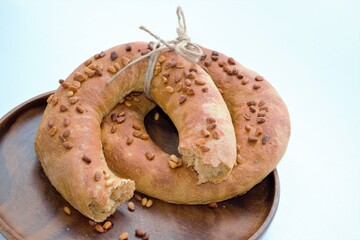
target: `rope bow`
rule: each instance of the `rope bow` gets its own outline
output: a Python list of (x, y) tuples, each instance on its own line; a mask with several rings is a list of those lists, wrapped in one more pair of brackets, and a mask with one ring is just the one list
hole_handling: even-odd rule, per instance
[(148, 33), (152, 36), (157, 40), (158, 40), (158, 44), (154, 46), (158, 46), (148, 53), (134, 60), (127, 65), (114, 75), (108, 82), (109, 83), (119, 76), (123, 72), (128, 68), (133, 65), (150, 56), (148, 68), (145, 74), (144, 85), (144, 90), (145, 96), (151, 100), (150, 92), (151, 80), (152, 82), (154, 68), (158, 55), (163, 49), (167, 48), (174, 51), (181, 56), (187, 60), (193, 62), (197, 63), (204, 54), (200, 46), (192, 42), (186, 32), (186, 24), (184, 14), (182, 9), (178, 6), (177, 11), (178, 22), (177, 33), (178, 37), (174, 40), (166, 41), (162, 39), (158, 36), (143, 26), (140, 26), (140, 29)]

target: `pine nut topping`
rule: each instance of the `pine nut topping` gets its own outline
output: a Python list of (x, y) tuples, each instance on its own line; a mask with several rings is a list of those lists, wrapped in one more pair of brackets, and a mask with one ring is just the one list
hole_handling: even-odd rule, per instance
[(235, 65), (236, 63), (236, 61), (231, 57), (229, 58), (228, 59), (228, 63), (231, 65)]
[(132, 46), (128, 44), (125, 46), (125, 50), (128, 52), (132, 50)]
[(251, 119), (249, 115), (249, 114), (246, 113), (242, 116), (244, 116), (245, 120), (249, 121)]
[(186, 90), (186, 94), (189, 96), (191, 96), (195, 95), (195, 91), (191, 88), (190, 88)]
[(76, 72), (74, 75), (74, 80), (81, 82), (86, 80), (85, 76), (81, 73), (80, 72)]
[(138, 131), (134, 131), (133, 134), (134, 137), (139, 138), (142, 136), (142, 132)]
[(260, 100), (258, 104), (259, 107), (261, 107), (265, 105), (265, 101), (264, 100)]
[(138, 130), (142, 129), (141, 128), (141, 125), (138, 123), (133, 123), (133, 127), (132, 125), (133, 129)]
[(169, 159), (168, 162), (168, 166), (169, 164), (170, 168), (174, 169), (178, 167), (178, 164), (174, 162)]
[(126, 66), (127, 65), (130, 63), (130, 59), (126, 57), (121, 57), (121, 63)]
[(249, 136), (248, 139), (249, 142), (257, 142), (258, 138), (255, 136)]
[(131, 145), (133, 142), (133, 138), (131, 137), (127, 137), (126, 142), (127, 145)]
[(110, 57), (111, 61), (113, 61), (117, 59), (118, 55), (114, 50), (112, 53), (111, 51)]
[(114, 65), (115, 68), (118, 72), (121, 68), (121, 67), (119, 63), (117, 62), (115, 62)]
[(94, 76), (96, 73), (96, 71), (92, 69), (88, 68), (90, 67), (85, 67), (84, 70), (85, 74), (90, 78)]
[(253, 89), (257, 90), (257, 89), (261, 88), (261, 85), (259, 84), (254, 84), (253, 87)]
[(211, 149), (210, 148), (204, 145), (202, 145), (201, 147), (200, 145), (200, 150), (203, 152), (207, 152)]
[(117, 126), (115, 125), (113, 125), (110, 130), (111, 133), (115, 133), (117, 130)]
[(212, 124), (210, 123), (215, 123), (216, 121), (216, 119), (212, 117), (207, 117), (206, 120), (207, 123)]
[(249, 80), (247, 79), (242, 79), (241, 83), (243, 84), (241, 85), (245, 85), (248, 84)]
[(49, 128), (51, 128), (55, 126), (55, 124), (54, 120), (49, 120), (47, 125), (48, 125)]
[(64, 147), (69, 150), (72, 148), (73, 148), (73, 144), (71, 142), (67, 141), (66, 140), (63, 144)]
[(85, 163), (90, 164), (92, 161), (89, 157), (84, 154), (82, 158), (82, 159)]
[(68, 91), (66, 94), (67, 97), (72, 97), (74, 94), (74, 92), (72, 91)]
[(71, 97), (67, 100), (69, 100), (69, 103), (74, 104), (79, 101), (79, 97), (75, 96), (74, 96), (72, 97)]
[(190, 79), (185, 79), (184, 82), (186, 86), (191, 86), (192, 83)]
[(206, 138), (210, 136), (210, 132), (206, 129), (202, 129), (201, 131), (201, 135), (204, 137), (206, 137)]
[(196, 145), (199, 146), (201, 146), (205, 144), (206, 142), (204, 138), (200, 138), (196, 141)]
[(81, 106), (76, 106), (76, 111), (81, 114), (85, 112), (85, 109)]
[(49, 134), (50, 136), (54, 136), (55, 135), (57, 131), (57, 127), (53, 126), (55, 127), (53, 127), (50, 129)]
[(248, 101), (247, 104), (249, 106), (256, 106), (257, 102), (253, 100), (252, 101)]
[(262, 76), (258, 75), (255, 77), (256, 82), (257, 81), (263, 81), (264, 79)]
[(119, 116), (116, 120), (117, 123), (123, 123), (126, 119), (126, 117), (124, 116)]
[(261, 128), (256, 128), (255, 135), (258, 136), (262, 134), (263, 132)]
[(108, 173), (105, 173), (105, 170), (104, 173), (105, 174), (104, 177), (105, 180), (107, 180), (112, 176)]
[(249, 106), (249, 108), (250, 112), (255, 113), (256, 112), (256, 108), (253, 106)]
[(152, 160), (156, 157), (155, 156), (153, 153), (147, 152), (146, 151), (145, 155), (148, 160)]
[(212, 137), (217, 140), (220, 139), (220, 133), (219, 132), (215, 130), (212, 134)]
[(94, 175), (94, 180), (96, 181), (100, 181), (102, 174), (100, 171), (96, 171)]
[(108, 187), (112, 186), (114, 182), (115, 181), (111, 178), (109, 179), (105, 182), (105, 186)]
[(164, 76), (162, 76), (162, 80), (163, 84), (167, 84), (168, 82), (168, 78)]
[(70, 118), (66, 117), (63, 119), (63, 125), (64, 127), (68, 127), (70, 124)]
[(166, 92), (170, 93), (174, 93), (174, 91), (175, 91), (173, 87), (169, 86), (166, 86), (165, 88)]
[(263, 110), (258, 112), (258, 117), (264, 117), (266, 115), (266, 111)]
[(176, 163), (180, 162), (179, 161), (178, 157), (176, 155), (172, 154), (171, 156), (170, 154), (170, 160)]
[(163, 63), (166, 59), (164, 55), (161, 55), (161, 57), (160, 55), (158, 59), (159, 63)]
[(208, 131), (215, 129), (217, 125), (215, 124), (217, 123), (210, 123), (212, 124), (208, 125), (207, 130), (210, 130)]
[(140, 138), (143, 140), (148, 140), (149, 139), (149, 135), (147, 134), (142, 134)]
[(264, 135), (262, 139), (262, 144), (264, 145), (268, 142), (270, 137), (268, 135)]
[(257, 121), (257, 123), (261, 124), (265, 122), (267, 120), (263, 117), (258, 117), (256, 121)]
[(132, 103), (131, 102), (126, 100), (124, 103), (127, 107), (131, 107), (132, 105)]
[(89, 59), (85, 61), (84, 64), (85, 66), (89, 66), (92, 62), (92, 61), (93, 60)]
[(113, 66), (108, 66), (107, 69), (108, 72), (115, 74), (117, 71), (115, 67)]
[(65, 138), (66, 138), (70, 135), (71, 131), (68, 129), (67, 129), (63, 132), (62, 136)]
[(182, 95), (180, 95), (179, 100), (180, 105), (181, 104), (185, 103), (186, 99), (187, 100), (186, 96)]
[(173, 79), (173, 80), (175, 84), (180, 82), (181, 80), (181, 76), (177, 74), (174, 74)]
[(63, 112), (68, 111), (69, 108), (65, 105), (63, 104), (61, 104), (59, 108), (60, 111)]
[(195, 79), (195, 84), (200, 85), (205, 85), (206, 83), (206, 81), (204, 80), (199, 79)]

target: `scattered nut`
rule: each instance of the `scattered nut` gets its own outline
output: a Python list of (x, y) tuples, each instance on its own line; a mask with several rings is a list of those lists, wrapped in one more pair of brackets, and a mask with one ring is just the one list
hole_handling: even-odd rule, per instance
[(124, 240), (128, 239), (129, 235), (129, 233), (128, 232), (124, 232), (119, 236), (119, 240)]
[(146, 201), (145, 207), (150, 208), (153, 204), (153, 200), (152, 199), (148, 199), (147, 203)]
[(104, 233), (105, 231), (103, 227), (99, 224), (96, 224), (94, 228), (95, 228), (96, 231), (100, 233)]
[(63, 209), (64, 212), (69, 215), (71, 214), (71, 209), (67, 206), (66, 205)]
[(159, 116), (160, 116), (158, 112), (157, 111), (154, 115), (154, 120), (157, 121), (159, 120)]
[(135, 211), (135, 204), (134, 203), (130, 201), (128, 204), (128, 209), (131, 211)]
[(102, 226), (104, 230), (106, 230), (110, 229), (113, 225), (114, 224), (110, 221), (106, 221), (103, 225), (104, 226)]
[(135, 235), (139, 237), (140, 237), (144, 236), (146, 232), (143, 230), (139, 228), (135, 230)]

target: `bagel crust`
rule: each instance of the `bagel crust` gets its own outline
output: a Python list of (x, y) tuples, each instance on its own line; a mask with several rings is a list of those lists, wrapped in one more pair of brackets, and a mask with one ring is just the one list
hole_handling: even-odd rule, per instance
[[(65, 80), (60, 80), (61, 86), (50, 96), (35, 139), (35, 149), (45, 173), (54, 187), (71, 205), (83, 214), (97, 222), (103, 221), (111, 214), (115, 212), (117, 206), (132, 197), (135, 187), (135, 182), (122, 175), (118, 175), (109, 168), (105, 158), (101, 136), (101, 125), (105, 116), (122, 100), (126, 107), (132, 104), (124, 98), (131, 92), (141, 92), (144, 88), (144, 78), (148, 65), (148, 58), (143, 60), (129, 67), (113, 80), (109, 81), (118, 71), (126, 66), (133, 60), (150, 51), (152, 46), (146, 43), (137, 42), (118, 46), (99, 53), (84, 62)], [(155, 67), (150, 94), (155, 101), (172, 119), (178, 130), (180, 139), (179, 151), (183, 156), (183, 160), (195, 175), (195, 185), (207, 182), (219, 183), (228, 178), (236, 162), (236, 137), (230, 114), (224, 101), (211, 78), (199, 65), (188, 62), (173, 51), (163, 50)], [(199, 138), (192, 133), (196, 131), (199, 135), (201, 130), (209, 127), (208, 131), (217, 133), (217, 138), (207, 139), (203, 144), (195, 144)], [(120, 114), (115, 116), (111, 113), (110, 118), (118, 124), (112, 127), (108, 132), (114, 132), (128, 121), (128, 116)], [(139, 152), (132, 156), (136, 159), (146, 159), (148, 163), (155, 162), (158, 157), (153, 151)], [(176, 77), (189, 80), (186, 84), (187, 91), (180, 93), (176, 88)], [(148, 136), (132, 131), (130, 136), (139, 138), (145, 141), (150, 140)], [(132, 170), (141, 168), (140, 163), (133, 161)], [(152, 173), (148, 173), (143, 178), (151, 177)], [(166, 77), (169, 84), (163, 85)], [(116, 151), (114, 147), (109, 152)], [(197, 87), (190, 88), (190, 84)], [(206, 87), (206, 91), (200, 90)]]
[[(134, 124), (146, 134), (144, 123), (144, 117), (156, 105), (142, 96), (130, 96), (127, 100), (132, 104), (118, 104), (109, 115), (104, 118), (102, 129), (102, 139), (104, 146), (104, 150), (109, 166), (117, 175), (133, 179), (136, 183), (137, 190), (151, 196), (168, 202), (180, 204), (205, 204), (222, 201), (245, 193), (265, 178), (270, 172), (274, 170), (284, 154), (287, 147), (290, 135), (290, 121), (287, 107), (271, 84), (258, 74), (244, 67), (233, 59), (215, 51), (203, 48), (205, 56), (199, 64), (212, 78), (226, 103), (232, 118), (233, 125), (235, 129), (237, 152), (237, 161), (236, 165), (226, 180), (218, 183), (207, 182), (199, 185), (196, 172), (182, 165), (181, 160), (164, 152), (150, 139), (143, 141), (134, 138), (130, 143), (127, 138), (132, 135)], [(127, 121), (120, 125), (115, 123), (110, 116), (114, 113), (124, 113), (127, 117)], [(144, 161), (143, 152), (151, 152), (157, 157), (151, 161)], [(201, 136), (198, 131), (191, 131), (192, 135), (197, 137)], [(114, 125), (118, 126), (116, 132), (111, 131)], [(210, 138), (215, 136), (209, 134)]]

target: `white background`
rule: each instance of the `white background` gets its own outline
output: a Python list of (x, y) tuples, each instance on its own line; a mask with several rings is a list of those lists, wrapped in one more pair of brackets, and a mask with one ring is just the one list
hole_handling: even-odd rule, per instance
[(264, 239), (360, 239), (360, 96), (360, 0), (335, 0), (269, 1), (265, 0), (233, 1), (224, 0), (218, 1), (121, 1), (67, 0), (63, 1), (27, 0), (0, 0), (0, 117), (19, 104), (37, 95), (57, 88), (59, 79), (64, 78), (89, 56), (121, 43), (140, 40), (149, 41), (153, 39), (137, 27), (144, 25), (166, 40), (175, 38), (177, 22), (175, 11), (178, 5), (182, 6), (186, 16), (189, 35), (193, 41), (231, 56), (243, 64), (265, 76), (277, 89), (289, 108), (292, 124), (292, 136), (287, 152), (278, 167), (281, 186), (280, 203), (277, 214)]

